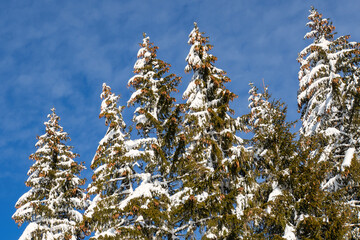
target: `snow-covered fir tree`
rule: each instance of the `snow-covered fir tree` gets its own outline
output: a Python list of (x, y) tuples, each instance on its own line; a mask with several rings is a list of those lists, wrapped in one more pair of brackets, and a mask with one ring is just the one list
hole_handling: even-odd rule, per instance
[(128, 105), (137, 107), (134, 113), (133, 121), (140, 136), (139, 140), (143, 145), (139, 148), (143, 148), (145, 153), (140, 160), (144, 167), (141, 171), (145, 177), (137, 188), (146, 188), (146, 192), (133, 200), (134, 205), (139, 209), (138, 212), (143, 216), (142, 232), (147, 239), (156, 239), (165, 236), (172, 236), (174, 227), (169, 213), (170, 209), (170, 197), (173, 186), (169, 179), (172, 167), (172, 157), (179, 118), (179, 110), (175, 108), (175, 98), (171, 96), (171, 93), (176, 92), (180, 79), (175, 74), (169, 73), (170, 65), (157, 57), (157, 46), (150, 42), (150, 38), (145, 33), (137, 55), (138, 59), (134, 66), (134, 71), (135, 75), (129, 80), (128, 85), (133, 87), (135, 91), (128, 101)]
[(129, 207), (128, 203), (134, 195), (139, 194), (135, 187), (140, 178), (136, 170), (138, 162), (133, 157), (139, 153), (133, 142), (129, 140), (129, 134), (125, 131), (126, 125), (121, 114), (123, 107), (118, 106), (119, 97), (112, 93), (110, 87), (104, 83), (102, 92), (100, 96), (102, 100), (101, 109), (99, 117), (105, 119), (105, 125), (109, 127), (104, 137), (99, 143), (99, 145), (90, 167), (94, 170), (92, 181), (89, 185), (88, 190), (88, 194), (95, 195), (90, 206), (85, 213), (85, 220), (83, 224), (84, 230), (89, 234), (95, 231), (95, 235), (90, 239), (122, 239), (131, 238), (136, 235), (142, 219), (134, 214), (137, 209)]
[(334, 127), (338, 118), (337, 114), (340, 110), (339, 95), (340, 91), (339, 87), (343, 87), (337, 66), (337, 57), (334, 53), (335, 48), (333, 40), (334, 36), (333, 32), (335, 28), (328, 19), (323, 19), (321, 14), (312, 8), (308, 17), (310, 21), (307, 25), (311, 28), (311, 31), (305, 35), (305, 38), (313, 38), (314, 42), (301, 51), (298, 58), (300, 64), (299, 79), (299, 86), (298, 97), (299, 111), (301, 111), (302, 127), (301, 132), (305, 135), (310, 135), (330, 127)]
[(245, 223), (244, 227), (247, 237), (255, 239), (268, 239), (267, 236), (277, 237), (286, 236), (285, 232), (290, 236), (294, 235), (295, 228), (290, 220), (289, 215), (294, 212), (290, 204), (292, 198), (287, 183), (289, 176), (289, 168), (293, 160), (295, 151), (294, 134), (290, 132), (290, 127), (295, 123), (286, 121), (286, 108), (281, 101), (270, 101), (270, 97), (267, 87), (263, 86), (265, 91), (261, 92), (251, 83), (249, 102), (250, 113), (248, 116), (248, 124), (253, 136), (251, 140), (253, 164), (256, 178), (260, 180), (253, 197), (250, 206), (245, 211)]
[(360, 237), (358, 225), (359, 199), (358, 189), (359, 181), (358, 172), (352, 169), (358, 169), (359, 163), (358, 159), (359, 145), (359, 124), (358, 120), (359, 110), (359, 44), (354, 42), (348, 42), (349, 36), (344, 36), (334, 39), (333, 32), (335, 28), (328, 19), (324, 19), (318, 11), (312, 8), (310, 12), (308, 25), (312, 30), (304, 36), (314, 41), (301, 52), (298, 59), (301, 65), (299, 74), (300, 86), (298, 101), (302, 114), (302, 134), (309, 135), (323, 134), (327, 137), (318, 150), (323, 150), (319, 161), (326, 161), (330, 163), (328, 173), (322, 183), (322, 188), (326, 191), (342, 193), (342, 201), (347, 204), (353, 206), (353, 218), (349, 224), (355, 227), (349, 232), (349, 236), (355, 236)]
[(177, 88), (181, 78), (169, 72), (171, 65), (157, 58), (157, 46), (150, 42), (150, 38), (144, 34), (144, 38), (137, 56), (138, 58), (134, 66), (134, 70), (135, 76), (129, 80), (128, 85), (133, 87), (135, 91), (128, 101), (128, 105), (137, 107), (134, 113), (133, 121), (143, 142), (148, 141), (155, 154), (154, 159), (147, 163), (148, 170), (152, 172), (157, 172), (164, 176), (168, 175), (171, 162), (171, 154), (174, 149), (174, 144), (179, 118), (179, 107), (175, 105), (176, 99), (170, 95), (174, 92), (178, 92)]
[(294, 122), (286, 122), (286, 108), (281, 101), (270, 101), (270, 96), (266, 87), (262, 93), (252, 84), (249, 98), (250, 102), (249, 106), (251, 110), (248, 121), (251, 130), (254, 135), (251, 141), (256, 176), (259, 181), (259, 185), (255, 192), (250, 205), (245, 211), (246, 219), (244, 228), (248, 238), (255, 239), (286, 239), (290, 240), (303, 239), (341, 239), (344, 235), (346, 227), (346, 207), (333, 200), (337, 198), (335, 194), (321, 190), (321, 183), (327, 173), (328, 162), (317, 163), (322, 151), (315, 151), (322, 139), (317, 139), (317, 136), (311, 137), (303, 135), (299, 140), (290, 130)]
[(22, 240), (74, 240), (83, 238), (83, 235), (78, 225), (83, 219), (82, 214), (78, 211), (86, 208), (85, 192), (79, 187), (85, 183), (84, 179), (79, 178), (80, 171), (86, 167), (73, 160), (79, 155), (71, 151), (73, 147), (66, 145), (66, 141), (70, 139), (69, 135), (63, 129), (59, 124), (60, 118), (56, 115), (54, 107), (52, 113), (48, 115), (49, 120), (45, 124), (45, 134), (38, 137), (38, 142), (36, 143), (37, 151), (30, 155), (30, 159), (35, 160), (28, 173), (29, 177), (25, 184), (32, 189), (20, 197), (15, 206), (17, 210), (12, 217), (20, 226), (25, 222), (29, 223), (19, 239)]
[[(333, 24), (315, 9), (311, 7), (308, 26), (311, 30), (305, 36), (312, 43), (300, 52), (297, 60), (300, 64), (298, 102), (302, 125), (298, 134), (291, 130), (294, 123), (286, 120), (286, 108), (281, 101), (272, 100), (266, 86), (262, 92), (251, 83), (249, 102), (250, 113), (236, 118), (232, 117), (233, 111), (229, 105), (237, 96), (224, 86), (230, 80), (224, 71), (215, 67), (216, 57), (209, 53), (212, 46), (196, 24), (189, 36), (190, 51), (186, 58), (185, 72), (192, 72), (192, 78), (183, 95), (187, 103), (177, 104), (172, 94), (176, 91), (181, 79), (170, 72), (170, 65), (157, 57), (157, 48), (144, 33), (134, 68), (134, 75), (127, 83), (134, 91), (127, 103), (128, 107), (134, 107), (133, 127), (127, 128), (122, 116), (123, 107), (118, 105), (120, 97), (111, 92), (111, 88), (103, 83), (100, 118), (104, 118), (108, 131), (100, 142), (91, 164), (93, 176), (86, 195), (80, 187), (86, 181), (78, 176), (85, 167), (74, 160), (77, 156), (66, 143), (69, 137), (59, 124), (60, 119), (53, 108), (45, 123), (46, 133), (38, 138), (37, 151), (29, 157), (35, 161), (28, 173), (29, 177), (25, 184), (31, 189), (16, 202), (17, 209), (12, 218), (20, 225), (28, 223), (20, 240), (76, 240), (92, 234), (91, 239), (205, 239), (360, 239), (360, 163), (359, 159), (360, 143), (360, 43), (349, 41), (350, 36), (335, 37)], [(237, 135), (243, 131), (250, 131), (252, 138), (245, 141)]]
[(347, 239), (347, 232), (351, 229), (348, 224), (351, 210), (349, 206), (343, 202), (342, 195), (336, 192), (326, 191), (322, 190), (322, 184), (327, 175), (331, 165), (329, 161), (319, 161), (322, 155), (321, 145), (324, 140), (322, 135), (318, 136), (301, 136), (297, 143), (296, 154), (289, 168), (290, 176), (287, 182), (292, 194), (293, 200), (294, 211), (291, 217), (293, 225), (296, 229), (296, 239)]
[(196, 24), (190, 34), (188, 43), (192, 46), (186, 59), (187, 63), (185, 72), (193, 72), (192, 78), (183, 96), (187, 101), (184, 107), (185, 111), (183, 130), (179, 137), (184, 140), (184, 149), (178, 164), (178, 174), (181, 178), (182, 185), (173, 199), (177, 208), (176, 215), (178, 221), (177, 230), (179, 234), (183, 233), (188, 238), (193, 238), (196, 230), (206, 231), (202, 238), (207, 239), (215, 239), (236, 237), (239, 230), (238, 219), (235, 212), (236, 198), (243, 186), (239, 186), (240, 182), (245, 176), (247, 169), (244, 165), (246, 155), (246, 151), (242, 144), (243, 140), (236, 135), (236, 131), (240, 129), (238, 122), (229, 115), (234, 112), (229, 106), (230, 102), (237, 96), (223, 85), (230, 80), (224, 71), (213, 65), (217, 58), (208, 52), (213, 47), (208, 42), (208, 38), (203, 36)]

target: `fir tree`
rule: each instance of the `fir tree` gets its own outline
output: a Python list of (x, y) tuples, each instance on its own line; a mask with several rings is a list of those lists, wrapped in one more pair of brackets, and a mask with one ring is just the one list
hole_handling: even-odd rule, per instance
[(334, 127), (336, 123), (338, 111), (340, 110), (339, 97), (340, 88), (343, 84), (340, 80), (339, 72), (337, 66), (337, 57), (334, 53), (335, 47), (333, 40), (334, 36), (333, 32), (335, 28), (328, 19), (323, 19), (321, 14), (312, 8), (308, 17), (310, 21), (307, 25), (311, 28), (311, 31), (305, 35), (305, 38), (313, 38), (314, 42), (301, 51), (298, 58), (300, 64), (299, 79), (299, 88), (298, 97), (299, 111), (301, 111), (301, 117), (303, 124), (301, 131), (304, 135), (310, 135), (330, 127)]
[(186, 59), (187, 63), (186, 72), (193, 71), (193, 76), (183, 96), (187, 101), (185, 105), (185, 114), (183, 126), (184, 130), (180, 137), (184, 142), (184, 151), (180, 157), (179, 175), (183, 183), (176, 194), (178, 225), (177, 232), (185, 234), (185, 238), (193, 238), (196, 230), (205, 230), (204, 239), (217, 239), (236, 236), (238, 229), (238, 220), (234, 211), (234, 205), (236, 205), (236, 198), (239, 188), (239, 179), (244, 176), (238, 176), (246, 154), (241, 139), (234, 134), (241, 126), (229, 114), (234, 112), (228, 105), (237, 95), (225, 88), (224, 83), (231, 81), (224, 71), (213, 65), (217, 58), (207, 52), (212, 49), (212, 45), (208, 44), (208, 38), (203, 36), (196, 24), (189, 36), (190, 51)]
[(105, 118), (105, 125), (109, 127), (104, 137), (100, 142), (97, 150), (90, 167), (94, 170), (93, 180), (88, 189), (88, 193), (95, 196), (90, 206), (85, 213), (86, 218), (83, 225), (88, 233), (95, 231), (95, 236), (90, 239), (109, 239), (130, 238), (138, 232), (138, 228), (141, 218), (135, 216), (136, 208), (129, 209), (128, 203), (136, 190), (135, 187), (140, 178), (135, 170), (137, 163), (133, 156), (140, 153), (133, 147), (134, 143), (129, 140), (129, 137), (125, 130), (126, 126), (123, 120), (121, 112), (123, 108), (118, 106), (119, 97), (111, 92), (111, 88), (104, 83), (102, 92), (100, 97), (103, 99), (101, 106), (100, 118)]
[[(134, 66), (134, 70), (135, 76), (129, 80), (128, 85), (133, 87), (135, 91), (130, 98), (128, 102), (128, 106), (138, 106), (134, 113), (133, 121), (143, 142), (148, 140), (155, 153), (157, 160), (149, 165), (149, 170), (153, 172), (157, 171), (161, 172), (163, 176), (169, 173), (169, 168), (171, 153), (174, 149), (174, 141), (176, 136), (179, 117), (179, 106), (175, 105), (176, 99), (170, 95), (174, 92), (178, 92), (177, 88), (181, 78), (169, 72), (171, 65), (157, 58), (157, 46), (150, 42), (150, 38), (144, 34), (143, 42), (137, 56), (138, 58)], [(153, 168), (159, 167), (159, 170)]]
[(344, 239), (348, 230), (350, 229), (348, 224), (350, 208), (342, 200), (341, 194), (323, 190), (321, 186), (331, 164), (327, 161), (319, 161), (322, 154), (321, 145), (324, 140), (322, 136), (319, 136), (308, 137), (302, 136), (297, 143), (297, 153), (289, 170), (291, 173), (288, 183), (292, 191), (294, 205), (293, 222), (296, 227), (296, 235), (297, 239)]
[(294, 142), (295, 135), (290, 132), (290, 127), (295, 123), (286, 121), (286, 108), (282, 102), (278, 101), (270, 101), (270, 97), (267, 87), (264, 86), (264, 93), (259, 92), (255, 86), (251, 84), (249, 102), (250, 113), (248, 117), (248, 123), (253, 136), (251, 140), (252, 154), (255, 176), (260, 182), (256, 189), (249, 205), (244, 214), (244, 232), (253, 239), (278, 239), (284, 235), (286, 228), (289, 235), (294, 235), (295, 228), (289, 216), (293, 213), (292, 198), (290, 188), (288, 185), (289, 177), (289, 170), (294, 158), (296, 146)]
[(324, 161), (318, 162), (323, 151), (317, 151), (322, 140), (321, 135), (310, 137), (303, 135), (298, 141), (295, 134), (290, 132), (290, 128), (295, 123), (286, 121), (286, 109), (280, 101), (271, 101), (266, 87), (261, 94), (256, 87), (252, 86), (250, 93), (250, 104), (251, 112), (249, 116), (249, 125), (254, 135), (251, 142), (257, 179), (261, 179), (250, 204), (250, 207), (245, 210), (247, 235), (250, 239), (287, 239), (291, 240), (300, 239), (342, 239), (347, 229), (346, 222), (347, 218), (346, 214), (347, 206), (336, 200), (340, 195), (321, 190), (321, 184), (327, 173), (329, 163)]
[(328, 172), (322, 183), (322, 189), (343, 195), (342, 202), (353, 206), (354, 217), (349, 224), (355, 226), (348, 235), (359, 234), (358, 224), (359, 220), (357, 216), (359, 209), (358, 203), (359, 197), (357, 189), (359, 177), (353, 169), (357, 169), (359, 164), (358, 159), (359, 143), (358, 106), (359, 101), (358, 86), (359, 44), (354, 42), (348, 42), (349, 36), (344, 36), (334, 39), (333, 31), (335, 27), (316, 10), (312, 8), (309, 16), (311, 32), (305, 35), (306, 38), (313, 38), (313, 43), (304, 49), (300, 54), (298, 60), (301, 65), (299, 74), (300, 86), (298, 97), (299, 107), (301, 108), (303, 125), (302, 133), (306, 135), (315, 135), (319, 133), (327, 136), (316, 151), (323, 151), (319, 161), (326, 161), (330, 163)]
[(171, 65), (157, 58), (157, 46), (150, 42), (150, 38), (144, 33), (143, 43), (142, 43), (137, 55), (138, 59), (134, 66), (134, 70), (135, 76), (129, 80), (128, 85), (133, 87), (135, 91), (130, 98), (128, 102), (128, 106), (136, 105), (140, 105), (135, 111), (133, 120), (136, 127), (143, 136), (148, 137), (152, 131), (162, 142), (166, 133), (165, 129), (165, 125), (173, 111), (175, 101), (175, 98), (171, 96), (171, 93), (178, 92), (177, 87), (181, 79), (174, 74), (168, 73), (170, 69)]
[(170, 95), (178, 91), (177, 87), (181, 79), (174, 74), (168, 73), (171, 65), (157, 58), (157, 46), (150, 42), (150, 38), (144, 34), (144, 38), (137, 55), (138, 59), (134, 66), (134, 70), (135, 76), (129, 80), (128, 85), (133, 87), (135, 91), (129, 100), (128, 105), (133, 105), (137, 107), (134, 113), (133, 121), (140, 136), (139, 140), (145, 144), (143, 149), (147, 154), (140, 159), (144, 164), (143, 174), (148, 177), (140, 183), (139, 188), (145, 187), (149, 190), (150, 194), (146, 196), (139, 196), (133, 200), (134, 205), (138, 208), (144, 219), (144, 223), (142, 227), (142, 231), (147, 238), (158, 238), (165, 235), (169, 236), (173, 236), (173, 228), (172, 221), (169, 217), (170, 205), (169, 198), (172, 193), (173, 183), (169, 180), (172, 170), (172, 156), (174, 149), (174, 141), (176, 133), (178, 132), (177, 127), (179, 119), (179, 109), (175, 109), (175, 98)]
[(70, 139), (68, 135), (59, 124), (60, 118), (56, 115), (54, 107), (52, 113), (48, 115), (49, 120), (45, 122), (46, 134), (37, 137), (38, 141), (36, 144), (37, 151), (30, 155), (30, 159), (35, 160), (28, 173), (29, 177), (25, 184), (32, 189), (20, 197), (15, 206), (17, 210), (12, 217), (20, 226), (25, 222), (30, 222), (20, 238), (22, 240), (59, 239), (57, 240), (69, 239), (74, 240), (82, 238), (82, 234), (78, 225), (82, 220), (82, 214), (77, 210), (82, 210), (86, 207), (85, 194), (79, 186), (83, 185), (85, 180), (79, 178), (80, 171), (86, 168), (73, 160), (79, 155), (72, 152), (72, 147), (65, 144), (66, 141)]

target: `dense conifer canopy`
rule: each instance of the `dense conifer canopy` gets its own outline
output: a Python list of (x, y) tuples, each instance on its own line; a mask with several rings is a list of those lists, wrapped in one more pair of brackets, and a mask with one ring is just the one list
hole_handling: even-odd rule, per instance
[(28, 172), (29, 177), (25, 184), (31, 189), (18, 200), (13, 218), (17, 224), (29, 223), (20, 239), (24, 240), (41, 239), (80, 239), (88, 235), (92, 239), (283, 239), (291, 240), (304, 239), (360, 239), (360, 164), (359, 160), (360, 142), (360, 98), (359, 43), (349, 41), (350, 36), (336, 36), (333, 23), (312, 7), (307, 26), (311, 29), (304, 37), (312, 42), (299, 53), (299, 89), (297, 97), (301, 128), (297, 133), (292, 128), (296, 122), (286, 121), (287, 108), (283, 102), (272, 98), (265, 83), (262, 90), (250, 83), (248, 113), (242, 116), (236, 116), (230, 105), (238, 96), (225, 86), (230, 80), (225, 71), (215, 66), (217, 58), (210, 53), (213, 46), (195, 22), (189, 37), (190, 50), (186, 58), (185, 72), (191, 74), (191, 78), (183, 95), (184, 102), (179, 104), (173, 94), (177, 92), (181, 78), (170, 72), (171, 65), (157, 57), (158, 48), (145, 33), (134, 66), (134, 76), (127, 82), (133, 92), (127, 103), (129, 109), (134, 108), (132, 123), (127, 125), (122, 116), (123, 106), (118, 106), (120, 97), (114, 94), (109, 86), (104, 83), (101, 95), (102, 100), (99, 118), (103, 118), (108, 129), (100, 142), (91, 163), (92, 179), (86, 190), (79, 188), (86, 181), (78, 176), (84, 167), (73, 160), (77, 156), (65, 142), (70, 138), (59, 124), (59, 119), (53, 108), (46, 125), (46, 133), (38, 138), (37, 151), (29, 157), (35, 162)]

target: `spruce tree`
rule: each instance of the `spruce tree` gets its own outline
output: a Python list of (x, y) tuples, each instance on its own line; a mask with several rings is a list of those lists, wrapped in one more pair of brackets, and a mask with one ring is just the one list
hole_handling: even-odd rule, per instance
[(103, 100), (101, 106), (100, 118), (105, 118), (105, 125), (109, 127), (104, 137), (100, 142), (90, 167), (95, 171), (92, 178), (93, 182), (89, 184), (88, 191), (89, 195), (95, 195), (90, 206), (85, 213), (85, 220), (82, 226), (88, 234), (95, 231), (95, 236), (90, 239), (110, 239), (131, 238), (137, 234), (142, 219), (134, 214), (137, 208), (129, 209), (128, 203), (136, 192), (135, 187), (140, 180), (140, 178), (136, 171), (137, 163), (133, 156), (141, 154), (129, 139), (129, 134), (125, 131), (126, 125), (121, 114), (123, 107), (118, 106), (119, 97), (112, 93), (110, 87), (104, 83), (102, 92), (100, 96)]
[(30, 159), (35, 161), (28, 173), (29, 177), (25, 184), (32, 189), (20, 197), (15, 206), (17, 210), (12, 217), (20, 226), (25, 222), (29, 223), (25, 230), (20, 238), (22, 240), (58, 239), (59, 240), (67, 239), (72, 240), (81, 239), (83, 235), (78, 225), (82, 220), (82, 214), (77, 210), (82, 210), (86, 207), (85, 194), (80, 187), (86, 180), (79, 178), (80, 171), (86, 168), (82, 165), (73, 160), (79, 155), (72, 152), (72, 147), (66, 145), (66, 141), (71, 139), (59, 124), (60, 118), (56, 115), (54, 107), (52, 113), (48, 115), (49, 120), (45, 123), (45, 134), (37, 137), (38, 141), (35, 146), (38, 148), (36, 152), (30, 155)]
[(294, 122), (286, 122), (286, 109), (281, 101), (271, 101), (267, 88), (264, 88), (264, 92), (260, 93), (256, 87), (252, 85), (250, 92), (249, 105), (251, 112), (248, 119), (249, 125), (254, 135), (251, 141), (256, 176), (260, 181), (249, 206), (245, 211), (245, 228), (248, 238), (255, 239), (286, 239), (290, 240), (301, 239), (342, 239), (347, 229), (346, 222), (347, 218), (345, 205), (336, 201), (338, 195), (321, 189), (321, 184), (327, 173), (329, 163), (324, 161), (319, 162), (319, 158), (323, 153), (318, 148), (323, 139), (320, 135), (310, 137), (302, 135), (299, 140), (290, 130)]
[(141, 137), (141, 141), (147, 141), (152, 144), (151, 149), (154, 150), (156, 161), (152, 163), (148, 166), (150, 171), (155, 172), (161, 172), (162, 176), (169, 174), (169, 169), (170, 159), (175, 147), (173, 143), (177, 132), (180, 107), (175, 104), (176, 100), (171, 94), (178, 91), (177, 87), (180, 82), (181, 78), (172, 73), (168, 73), (170, 69), (171, 65), (157, 58), (157, 46), (150, 42), (150, 38), (144, 34), (143, 42), (137, 56), (138, 58), (134, 66), (134, 70), (135, 76), (129, 80), (128, 85), (133, 87), (135, 91), (128, 101), (128, 106), (137, 106), (134, 113), (133, 122)]
[(348, 42), (349, 36), (344, 36), (334, 39), (333, 31), (335, 28), (328, 19), (324, 19), (313, 7), (310, 12), (308, 25), (312, 30), (304, 36), (314, 41), (300, 53), (298, 60), (301, 65), (299, 74), (300, 86), (298, 101), (302, 114), (302, 134), (307, 135), (312, 135), (322, 134), (327, 136), (319, 147), (322, 153), (319, 161), (326, 161), (330, 163), (328, 171), (321, 186), (323, 190), (328, 191), (342, 195), (341, 202), (352, 206), (353, 219), (348, 224), (354, 227), (347, 235), (359, 237), (358, 220), (359, 207), (358, 202), (359, 198), (358, 191), (359, 179), (357, 170), (359, 163), (357, 159), (359, 150), (358, 139), (359, 132), (358, 117), (359, 108), (358, 79), (359, 73), (358, 69), (359, 61), (359, 44), (354, 42)]
[[(171, 207), (169, 198), (172, 193), (174, 187), (174, 183), (170, 178), (173, 171), (172, 162), (172, 158), (174, 151), (175, 136), (178, 131), (179, 113), (178, 107), (175, 108), (175, 98), (170, 95), (174, 92), (178, 92), (177, 87), (180, 81), (180, 78), (169, 72), (171, 66), (167, 63), (157, 57), (157, 46), (150, 42), (150, 38), (145, 34), (137, 55), (138, 59), (134, 66), (134, 70), (135, 76), (129, 80), (128, 85), (133, 87), (135, 91), (128, 101), (128, 105), (137, 107), (134, 113), (133, 121), (140, 136), (138, 140), (143, 143), (142, 148), (146, 154), (139, 159), (144, 165), (142, 171), (147, 180), (143, 179), (138, 188), (146, 187), (150, 193), (149, 195), (138, 196), (133, 202), (144, 218), (144, 223), (142, 227), (142, 231), (148, 239), (153, 238), (159, 238), (163, 236), (172, 236), (174, 227), (169, 212)], [(147, 207), (140, 207), (146, 205)]]
[(292, 190), (294, 206), (293, 222), (296, 227), (296, 235), (297, 239), (346, 239), (347, 231), (350, 229), (348, 224), (349, 220), (350, 207), (342, 202), (342, 197), (338, 192), (324, 191), (322, 188), (322, 184), (326, 176), (331, 165), (328, 161), (319, 161), (322, 155), (321, 145), (324, 140), (322, 135), (312, 136), (314, 137), (301, 136), (297, 143), (297, 148), (296, 155), (289, 171), (291, 172), (289, 183)]
[[(184, 107), (185, 113), (183, 125), (183, 131), (180, 135), (180, 139), (183, 139), (184, 149), (179, 161), (178, 174), (181, 178), (182, 185), (176, 194), (177, 210), (178, 225), (177, 230), (179, 234), (183, 234), (187, 238), (194, 238), (196, 230), (206, 231), (202, 239), (218, 239), (236, 237), (239, 225), (234, 209), (237, 194), (240, 188), (239, 183), (247, 169), (244, 165), (246, 153), (245, 149), (242, 145), (243, 140), (235, 134), (240, 127), (236, 120), (229, 115), (234, 112), (228, 105), (237, 96), (227, 89), (224, 84), (230, 80), (224, 71), (214, 66), (216, 57), (207, 52), (212, 49), (207, 38), (199, 30), (196, 24), (189, 36), (190, 51), (186, 59), (187, 63), (186, 72), (193, 72), (192, 78), (183, 96), (187, 101)], [(240, 174), (242, 167), (246, 170)]]
[[(151, 131), (156, 137), (160, 138), (159, 141), (163, 141), (167, 132), (165, 129), (165, 125), (169, 119), (173, 111), (175, 100), (176, 99), (170, 95), (174, 92), (178, 92), (177, 88), (181, 78), (169, 72), (171, 65), (157, 58), (157, 46), (150, 42), (150, 38), (144, 33), (144, 38), (137, 55), (138, 59), (134, 66), (134, 71), (135, 75), (129, 80), (128, 85), (133, 87), (135, 91), (130, 98), (128, 102), (128, 106), (138, 105), (139, 107), (135, 110), (133, 120), (136, 127), (143, 137), (147, 137), (151, 135)], [(167, 148), (171, 148), (168, 144)]]
[(301, 111), (302, 127), (301, 132), (305, 135), (313, 135), (317, 132), (323, 131), (328, 128), (335, 127), (337, 115), (341, 108), (339, 101), (339, 87), (343, 86), (336, 63), (338, 57), (334, 54), (335, 48), (333, 32), (335, 28), (329, 20), (322, 18), (322, 15), (312, 8), (308, 17), (310, 21), (307, 25), (311, 28), (311, 31), (305, 35), (305, 38), (313, 38), (314, 42), (300, 52), (298, 59), (300, 64), (299, 79), (299, 88), (298, 97), (299, 111)]
[(285, 228), (290, 237), (294, 235), (295, 227), (290, 217), (294, 210), (292, 203), (291, 189), (288, 184), (290, 174), (289, 169), (294, 160), (296, 146), (294, 140), (296, 135), (290, 132), (290, 130), (294, 123), (286, 121), (286, 108), (282, 102), (278, 101), (271, 101), (267, 87), (263, 86), (265, 91), (261, 92), (251, 83), (249, 102), (250, 113), (248, 116), (248, 124), (253, 136), (250, 142), (252, 149), (252, 160), (255, 173), (255, 177), (259, 180), (259, 184), (256, 189), (249, 205), (244, 214), (244, 230), (246, 237), (254, 239), (281, 239), (280, 237), (285, 236)]

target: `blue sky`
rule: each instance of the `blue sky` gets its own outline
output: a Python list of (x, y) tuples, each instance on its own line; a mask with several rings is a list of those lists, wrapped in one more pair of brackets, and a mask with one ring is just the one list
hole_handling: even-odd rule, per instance
[[(98, 143), (106, 131), (103, 120), (98, 120), (101, 86), (103, 82), (109, 84), (114, 92), (122, 96), (120, 104), (125, 105), (131, 94), (131, 90), (126, 87), (128, 79), (133, 76), (132, 70), (143, 32), (146, 32), (159, 48), (157, 56), (173, 65), (171, 71), (183, 77), (180, 92), (184, 90), (192, 75), (184, 73), (185, 59), (189, 49), (187, 42), (195, 20), (201, 31), (205, 31), (214, 47), (212, 52), (218, 59), (216, 66), (225, 70), (232, 81), (227, 87), (239, 96), (232, 105), (238, 116), (247, 113), (248, 83), (253, 82), (260, 87), (264, 79), (274, 97), (283, 99), (289, 107), (289, 120), (298, 119), (296, 97), (298, 85), (297, 74), (300, 65), (296, 62), (297, 54), (310, 42), (302, 39), (307, 31), (306, 23), (309, 8), (312, 4), (327, 17), (331, 18), (339, 35), (352, 34), (352, 41), (360, 41), (360, 1), (356, 0), (343, 1), (331, 0), (308, 1), (302, 0), (276, 0), (272, 1), (256, 0), (252, 1), (238, 0), (216, 1), (185, 0), (155, 1), (148, 0), (118, 1), (39, 1), (0, 1), (0, 110), (2, 114), (0, 121), (0, 167), (0, 195), (2, 239), (17, 239), (23, 232), (24, 226), (19, 229), (11, 218), (15, 210), (14, 205), (18, 198), (29, 189), (23, 184), (27, 178), (26, 174), (32, 163), (28, 158), (35, 150), (36, 136), (44, 133), (44, 121), (51, 108), (55, 107), (61, 118), (61, 124), (73, 139), (70, 143), (80, 155), (79, 161), (84, 161), (88, 168)], [(130, 125), (131, 109), (124, 112), (125, 118)], [(90, 179), (91, 169), (83, 171), (83, 176)]]

